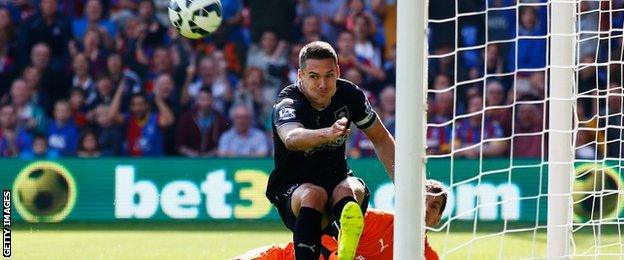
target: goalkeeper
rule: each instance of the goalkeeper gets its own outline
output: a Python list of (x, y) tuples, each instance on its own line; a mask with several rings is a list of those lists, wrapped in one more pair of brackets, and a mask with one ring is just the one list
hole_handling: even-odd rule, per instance
[[(365, 224), (361, 239), (355, 256), (360, 259), (375, 260), (382, 260), (393, 259), (393, 225), (394, 213), (375, 209), (369, 209), (365, 216)], [(426, 209), (425, 222), (427, 227), (433, 227), (439, 224), (441, 218), (446, 206), (448, 195), (441, 183), (434, 180), (427, 180), (426, 185), (426, 189), (427, 193), (425, 209)], [(276, 245), (254, 249), (241, 256), (233, 258), (237, 260), (288, 260), (293, 259), (294, 249), (293, 242), (286, 245)], [(321, 259), (333, 260), (337, 258), (337, 249), (338, 245), (334, 236), (324, 235), (322, 238)], [(429, 245), (425, 236), (425, 251), (424, 255), (426, 260), (435, 260), (439, 259), (437, 254)]]
[(319, 259), (322, 230), (336, 220), (340, 226), (339, 248), (338, 253), (341, 259), (353, 259), (363, 226), (363, 217), (360, 205), (368, 205), (364, 201), (365, 184), (354, 177), (346, 162), (345, 145), (351, 122), (363, 131), (372, 142), (380, 159), (392, 179), (393, 173), (395, 143), (392, 137), (376, 115), (361, 89), (353, 83), (339, 78), (340, 72), (336, 53), (328, 43), (318, 41), (310, 43), (303, 47), (299, 55), (298, 81), (284, 88), (280, 93), (273, 108), (273, 130), (275, 153), (274, 157), (275, 167), (270, 176), (267, 187), (266, 196), (275, 206), (286, 227), (292, 229), (295, 255), (297, 259)]

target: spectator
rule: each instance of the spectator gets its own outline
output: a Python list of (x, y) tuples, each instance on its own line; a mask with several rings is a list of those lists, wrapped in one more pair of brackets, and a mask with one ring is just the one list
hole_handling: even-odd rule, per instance
[(334, 18), (334, 22), (340, 26), (349, 30), (353, 30), (355, 22), (355, 16), (362, 15), (370, 15), (369, 13), (365, 13), (365, 5), (363, 0), (345, 0), (340, 8), (335, 14)]
[(519, 157), (540, 158), (545, 155), (542, 152), (542, 143), (546, 141), (543, 140), (545, 135), (542, 131), (543, 118), (541, 109), (535, 104), (528, 104), (524, 103), (517, 106), (515, 128), (515, 134), (513, 137), (513, 148), (512, 155), (515, 159)]
[(15, 50), (14, 46), (15, 30), (10, 14), (9, 10), (5, 7), (0, 6), (0, 97), (1, 97), (8, 92), (10, 83), (17, 72), (15, 61)]
[(43, 91), (41, 85), (41, 81), (42, 75), (40, 70), (33, 66), (27, 66), (22, 73), (22, 77), (26, 83), (29, 89), (31, 90), (32, 94), (31, 102), (37, 105), (46, 111), (48, 111), (47, 108), (51, 107), (48, 93)]
[[(539, 68), (544, 68), (546, 65), (546, 38), (542, 39), (519, 39), (517, 42), (517, 52), (512, 48), (509, 52), (509, 60), (508, 65), (511, 71), (515, 70), (516, 62), (516, 54), (517, 58), (518, 69)], [(535, 7), (523, 5), (519, 10), (519, 19), (518, 36), (541, 36), (545, 37), (546, 33), (545, 21), (540, 20), (538, 16), (538, 12)]]
[(73, 62), (72, 66), (73, 70), (72, 85), (73, 88), (79, 88), (89, 95), (95, 95), (95, 84), (89, 72), (89, 63), (87, 57), (82, 53), (77, 53), (73, 58)]
[(69, 103), (64, 100), (58, 100), (54, 106), (54, 120), (50, 122), (47, 131), (48, 141), (50, 148), (58, 150), (62, 156), (71, 156), (75, 155), (78, 143), (79, 132), (72, 119), (71, 109)]
[(315, 15), (311, 14), (304, 17), (301, 26), (301, 30), (302, 38), (300, 39), (300, 43), (305, 44), (315, 41), (328, 41), (321, 34), (320, 21), (319, 17)]
[(230, 42), (242, 44), (245, 49), (249, 45), (251, 40), (248, 34), (243, 26), (243, 22), (244, 18), (243, 13), (244, 5), (242, 0), (231, 0), (227, 1), (221, 1), (223, 12), (223, 20), (221, 26), (222, 30), (227, 31), (227, 40)]
[(505, 72), (504, 68), (505, 62), (502, 54), (500, 45), (497, 43), (487, 44), (486, 53), (487, 67), (486, 70), (487, 74), (501, 74)]
[(215, 108), (222, 113), (227, 111), (232, 100), (232, 88), (231, 81), (228, 79), (227, 72), (223, 67), (222, 61), (217, 61), (211, 56), (206, 56), (201, 59), (199, 66), (199, 79), (193, 83), (189, 85), (187, 89), (182, 91), (182, 103), (189, 103), (188, 100), (197, 98), (200, 88), (206, 87), (210, 88), (213, 95)]
[(15, 24), (21, 23), (33, 15), (36, 11), (32, 1), (22, 0), (16, 0), (14, 1), (3, 1), (3, 5), (8, 8), (11, 14), (12, 19), (17, 23)]
[(121, 155), (122, 149), (123, 137), (120, 128), (115, 125), (108, 106), (104, 105), (99, 105), (95, 110), (95, 115), (97, 126), (98, 138), (98, 142), (99, 146), (102, 156), (116, 156)]
[(259, 45), (253, 44), (248, 51), (247, 60), (247, 68), (254, 67), (261, 69), (267, 80), (267, 84), (272, 88), (279, 89), (281, 83), (280, 76), (278, 73), (271, 74), (271, 71), (275, 71), (275, 68), (284, 66), (287, 62), (286, 58), (287, 52), (287, 43), (283, 40), (278, 42), (277, 35), (272, 31), (265, 31), (262, 35)]
[[(181, 109), (178, 96), (175, 90), (175, 88), (172, 77), (167, 74), (163, 74), (157, 78), (155, 82), (154, 91), (150, 97), (150, 101), (153, 102), (152, 106), (156, 106), (155, 102), (156, 96), (160, 96), (160, 98), (170, 110), (174, 117), (173, 125), (175, 122), (175, 118), (179, 118), (178, 117), (181, 112)], [(164, 152), (168, 155), (176, 154), (174, 141), (175, 137), (175, 128), (171, 127), (162, 127), (163, 137)]]
[(12, 45), (15, 38), (15, 27), (13, 22), (11, 16), (9, 9), (3, 6), (0, 6), (0, 46), (7, 49), (5, 51), (12, 50)]
[(484, 157), (490, 157), (501, 156), (508, 152), (508, 142), (498, 140), (492, 141), (490, 139), (503, 137), (503, 131), (501, 127), (497, 122), (493, 121), (488, 117), (483, 115), (482, 109), (483, 107), (483, 100), (481, 96), (472, 96), (469, 100), (468, 113), (477, 113), (467, 118), (460, 120), (456, 126), (455, 132), (457, 149), (463, 149), (457, 153), (460, 156), (473, 159), (479, 157), (481, 152), (479, 147), (474, 145), (482, 144), (482, 152)]
[(351, 68), (355, 68), (357, 60), (355, 49), (355, 37), (352, 32), (348, 31), (343, 31), (338, 35), (337, 44), (337, 50), (336, 48), (340, 68), (344, 71)]
[(334, 17), (332, 15), (338, 12), (345, 1), (346, 0), (336, 0), (332, 1), (322, 0), (303, 0), (298, 2), (297, 11), (299, 17), (305, 17), (309, 15), (314, 15), (320, 18), (321, 35), (327, 38), (330, 43), (335, 43), (340, 29), (334, 21)]
[(397, 15), (397, 0), (372, 0), (372, 8), (378, 17), (380, 17), (383, 21), (383, 28), (385, 35), (385, 47), (384, 56), (389, 59), (391, 59), (390, 57), (395, 55), (396, 39)]
[(82, 39), (85, 35), (89, 27), (90, 28), (94, 28), (103, 34), (102, 35), (105, 37), (105, 42), (110, 41), (116, 34), (117, 29), (115, 24), (109, 20), (103, 18), (103, 9), (101, 1), (97, 0), (88, 0), (85, 5), (84, 12), (84, 16), (78, 19), (74, 19), (72, 23), (74, 37), (78, 39)]
[(77, 156), (83, 158), (91, 158), (100, 157), (101, 154), (98, 142), (98, 138), (96, 133), (90, 130), (85, 130), (80, 138), (80, 143), (78, 149)]
[(30, 151), (32, 144), (32, 140), (27, 132), (17, 127), (17, 117), (15, 109), (10, 105), (2, 105), (0, 109), (0, 157), (16, 157), (21, 153)]
[(218, 142), (220, 137), (227, 127), (223, 116), (216, 110), (212, 106), (213, 99), (209, 88), (205, 87), (200, 89), (199, 93), (197, 97), (196, 104), (193, 108), (182, 115), (179, 121), (176, 137), (176, 145), (178, 153), (184, 156), (191, 157), (204, 157), (217, 155)]
[(60, 156), (57, 150), (53, 149), (49, 149), (46, 136), (43, 134), (36, 134), (33, 139), (32, 144), (32, 149), (29, 150), (25, 150), (20, 153), (20, 158), (28, 160), (39, 159), (58, 159)]
[[(506, 95), (505, 90), (503, 86), (498, 80), (492, 80), (487, 83), (486, 88), (486, 107), (488, 108), (485, 113), (487, 117), (496, 122), (502, 127), (505, 136), (511, 136), (512, 107), (501, 107), (506, 105), (505, 101)], [(513, 101), (508, 103), (513, 103)]]
[(381, 111), (380, 118), (383, 123), (391, 134), (394, 135), (395, 125), (396, 100), (396, 92), (394, 86), (386, 86), (381, 92), (379, 96), (379, 102), (381, 109), (377, 111)]
[(272, 103), (272, 102), (277, 94), (277, 91), (265, 86), (264, 83), (263, 73), (260, 69), (253, 67), (248, 67), (245, 71), (243, 78), (240, 82), (233, 95), (233, 100), (232, 107), (245, 106), (252, 113), (254, 120), (254, 124), (261, 124), (267, 120), (268, 120), (270, 112), (267, 111)]
[(32, 92), (28, 87), (25, 81), (21, 79), (18, 79), (13, 82), (11, 89), (11, 105), (13, 105), (17, 114), (17, 127), (30, 132), (41, 133), (45, 133), (47, 125), (46, 122), (46, 115), (42, 108), (31, 102)]
[(163, 133), (161, 129), (165, 129), (174, 123), (174, 116), (170, 109), (165, 102), (162, 96), (163, 92), (157, 91), (154, 96), (154, 102), (157, 108), (157, 112), (152, 113), (147, 97), (143, 94), (133, 94), (130, 100), (130, 111), (127, 113), (120, 114), (121, 98), (123, 92), (127, 90), (127, 86), (123, 84), (118, 87), (111, 103), (109, 113), (116, 123), (124, 125), (125, 129), (125, 138), (123, 146), (125, 154), (132, 156), (160, 156), (164, 155), (163, 138)]
[(112, 1), (112, 7), (110, 15), (111, 21), (115, 23), (119, 28), (123, 28), (123, 27), (128, 25), (128, 23), (132, 18), (136, 16), (137, 4), (136, 0), (118, 0), (116, 1)]
[(85, 91), (79, 88), (73, 88), (70, 92), (69, 97), (69, 101), (71, 113), (73, 116), (74, 124), (79, 128), (86, 126), (88, 122), (87, 113), (88, 111), (86, 105), (86, 97)]
[(452, 128), (453, 128), (452, 120), (455, 106), (453, 91), (446, 91), (444, 92), (436, 93), (431, 103), (431, 107), (429, 119), (430, 123), (427, 128), (427, 154), (435, 155), (444, 154), (449, 154), (451, 151)]
[(386, 59), (383, 66), (383, 69), (386, 75), (386, 79), (385, 83), (391, 85), (396, 85), (396, 46), (393, 46), (388, 54), (386, 54)]
[(364, 71), (364, 74), (369, 75), (372, 77), (366, 81), (384, 81), (386, 76), (384, 71), (381, 68), (382, 65), (381, 60), (381, 50), (376, 46), (373, 43), (370, 39), (373, 29), (373, 22), (370, 17), (363, 15), (357, 15), (354, 17), (353, 34), (354, 32), (355, 46), (354, 46), (356, 57), (357, 57), (355, 63), (358, 68)]
[[(110, 78), (106, 76), (103, 76), (96, 80), (96, 91), (95, 95), (88, 96), (86, 101), (87, 103), (87, 107), (90, 111), (99, 105), (104, 104), (108, 105), (111, 103), (114, 95), (112, 82)], [(125, 84), (122, 85), (125, 86)]]
[(289, 57), (286, 69), (286, 77), (284, 81), (283, 79), (283, 86), (297, 82), (298, 78), (299, 60), (299, 54), (304, 45), (301, 44), (295, 44), (291, 45)]
[(95, 29), (88, 29), (79, 47), (73, 40), (68, 46), (69, 51), (72, 58), (81, 52), (84, 53), (87, 60), (89, 64), (89, 72), (92, 76), (102, 72), (106, 67), (106, 59), (107, 53), (103, 46), (102, 33)]
[[(33, 46), (31, 53), (31, 65), (41, 72), (41, 82), (45, 82), (47, 84), (41, 84), (42, 87), (40, 91), (47, 94), (49, 101), (49, 107), (43, 107), (49, 113), (52, 109), (51, 105), (56, 101), (65, 97), (68, 92), (70, 84), (66, 80), (61, 71), (52, 67), (50, 63), (51, 61), (51, 50), (48, 44), (44, 43), (38, 43)], [(55, 1), (53, 0), (44, 0), (47, 1)]]
[(143, 91), (140, 78), (138, 74), (131, 70), (125, 67), (121, 55), (117, 53), (113, 53), (108, 55), (106, 63), (107, 72), (107, 76), (111, 79), (112, 85), (117, 86), (123, 81), (127, 84), (130, 91), (129, 93), (125, 93), (128, 97), (130, 93), (139, 93)]
[(262, 131), (252, 126), (252, 116), (249, 110), (244, 106), (238, 106), (233, 108), (231, 117), (233, 121), (233, 127), (222, 134), (219, 140), (218, 151), (218, 155), (221, 157), (264, 157), (268, 156), (269, 148), (267, 137)]
[(153, 92), (149, 96), (150, 101), (154, 101), (155, 103), (156, 96), (160, 96), (172, 112), (174, 116), (177, 116), (180, 112), (181, 107), (180, 106), (179, 100), (172, 77), (168, 74), (163, 74), (154, 80), (154, 88)]
[(487, 10), (487, 31), (488, 41), (512, 40), (512, 35), (515, 36), (515, 32), (510, 32), (513, 27), (515, 31), (516, 17), (516, 8), (508, 8), (514, 6), (515, 2), (511, 0), (489, 0), (489, 5), (491, 10)]
[[(395, 106), (396, 93), (393, 86), (386, 86), (381, 92), (379, 96), (379, 102), (380, 108), (378, 109), (380, 118), (383, 123), (391, 134), (394, 135), (395, 127)], [(375, 151), (372, 143), (362, 131), (358, 129), (352, 136), (350, 147), (349, 156), (353, 158), (366, 158), (375, 156)], [(358, 77), (361, 78), (358, 71), (354, 69), (347, 70), (346, 78), (350, 78), (361, 81)]]
[(145, 35), (143, 43), (145, 44), (145, 47), (152, 48), (160, 45), (164, 42), (164, 38), (166, 34), (166, 29), (160, 22), (156, 16), (155, 11), (155, 6), (153, 0), (140, 0), (138, 6), (138, 16), (140, 19), (139, 31)]
[(18, 40), (19, 44), (18, 49), (22, 54), (21, 64), (26, 66), (28, 52), (35, 47), (38, 43), (45, 43), (49, 48), (52, 68), (56, 70), (60, 69), (67, 60), (68, 55), (67, 48), (68, 44), (72, 37), (72, 32), (71, 23), (69, 19), (61, 13), (57, 11), (58, 4), (57, 0), (41, 0), (39, 12), (26, 20), (22, 25)]
[(148, 93), (152, 91), (154, 86), (154, 81), (160, 76), (164, 74), (169, 74), (174, 78), (180, 68), (180, 64), (174, 64), (170, 51), (166, 48), (161, 46), (155, 49), (149, 66), (148, 68), (146, 63), (142, 71), (147, 71), (146, 76), (146, 82), (145, 89)]
[(107, 71), (107, 75), (111, 82), (112, 86), (119, 86), (123, 82), (127, 87), (127, 91), (123, 93), (122, 100), (122, 110), (125, 111), (127, 110), (130, 100), (130, 95), (143, 92), (143, 87), (141, 84), (141, 80), (138, 74), (133, 71), (129, 69), (124, 67), (122, 56), (116, 53), (108, 55), (106, 63)]

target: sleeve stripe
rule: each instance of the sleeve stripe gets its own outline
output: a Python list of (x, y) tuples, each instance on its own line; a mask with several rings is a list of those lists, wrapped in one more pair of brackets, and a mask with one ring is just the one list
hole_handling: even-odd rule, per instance
[(361, 127), (362, 127), (371, 123), (372, 120), (370, 120), (375, 118), (375, 113), (373, 112), (371, 113), (370, 113), (363, 119), (357, 122), (355, 122), (356, 126)]

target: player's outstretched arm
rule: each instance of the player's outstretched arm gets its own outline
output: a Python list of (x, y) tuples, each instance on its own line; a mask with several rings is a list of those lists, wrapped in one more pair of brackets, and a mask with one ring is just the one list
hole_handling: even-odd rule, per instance
[(373, 124), (369, 127), (363, 130), (364, 132), (374, 145), (375, 150), (378, 157), (382, 163), (391, 180), (394, 182), (394, 170), (395, 146), (395, 142), (392, 136), (378, 118), (377, 118)]
[(334, 141), (342, 136), (348, 135), (349, 131), (348, 126), (348, 121), (345, 117), (338, 120), (330, 127), (319, 129), (305, 129), (300, 123), (287, 123), (281, 126), (277, 130), (278, 134), (288, 150), (295, 151), (305, 151), (320, 145), (323, 144)]

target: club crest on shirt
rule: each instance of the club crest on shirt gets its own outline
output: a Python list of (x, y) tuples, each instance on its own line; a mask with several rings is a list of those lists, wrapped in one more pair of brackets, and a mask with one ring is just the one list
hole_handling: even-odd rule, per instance
[(344, 117), (345, 118), (349, 119), (349, 115), (348, 111), (347, 106), (343, 106), (343, 107), (334, 112), (335, 119), (337, 120)]

